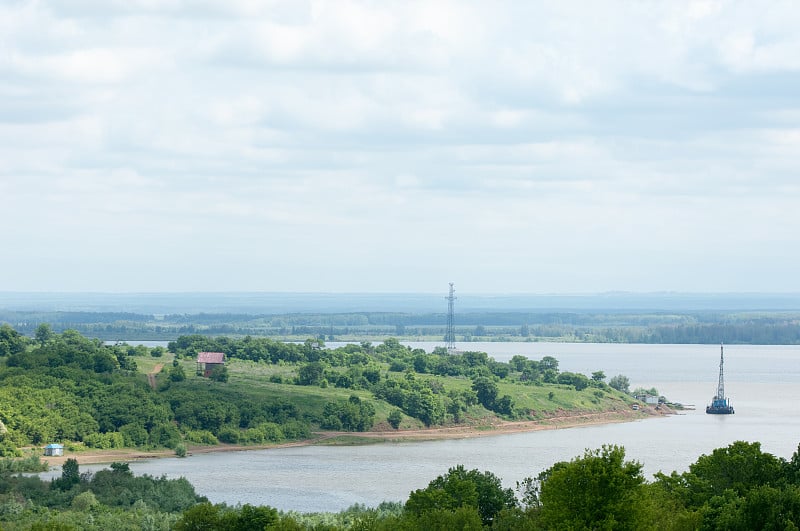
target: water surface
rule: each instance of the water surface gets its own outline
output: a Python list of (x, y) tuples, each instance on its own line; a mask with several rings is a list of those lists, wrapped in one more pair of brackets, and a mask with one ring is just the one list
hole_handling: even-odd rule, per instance
[[(655, 387), (672, 400), (698, 406), (696, 410), (665, 418), (651, 418), (634, 422), (454, 440), (407, 443), (389, 443), (351, 447), (301, 447), (194, 455), (186, 459), (169, 458), (130, 464), (134, 472), (185, 478), (213, 502), (263, 504), (286, 510), (313, 511), (338, 511), (358, 502), (372, 507), (385, 500), (406, 500), (411, 490), (425, 487), (428, 482), (457, 464), (494, 472), (510, 487), (527, 476), (534, 476), (558, 461), (567, 460), (605, 444), (624, 445), (628, 458), (640, 461), (649, 480), (655, 472), (683, 471), (702, 454), (739, 440), (760, 441), (764, 450), (789, 459), (800, 441), (800, 348), (793, 346), (725, 346), (726, 391), (737, 411), (733, 416), (713, 416), (704, 414), (704, 407), (716, 391), (720, 346), (694, 345), (584, 344), (554, 343), (459, 343), (461, 350), (481, 350), (498, 360), (507, 360), (517, 353), (536, 360), (547, 354), (559, 359), (561, 370), (585, 373), (601, 370), (609, 377), (622, 373), (630, 378), (631, 386)], [(431, 351), (437, 343), (407, 343)]]

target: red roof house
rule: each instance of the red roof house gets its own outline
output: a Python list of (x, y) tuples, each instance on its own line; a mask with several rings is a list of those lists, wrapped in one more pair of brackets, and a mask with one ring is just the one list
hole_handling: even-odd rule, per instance
[(213, 368), (220, 366), (224, 366), (225, 360), (225, 355), (221, 352), (199, 352), (197, 356), (197, 374), (209, 377)]

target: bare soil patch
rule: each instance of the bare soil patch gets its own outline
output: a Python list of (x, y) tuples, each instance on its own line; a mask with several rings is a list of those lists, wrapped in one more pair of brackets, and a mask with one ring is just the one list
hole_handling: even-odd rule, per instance
[[(189, 446), (187, 455), (217, 452), (242, 451), (302, 446), (318, 444), (336, 444), (336, 439), (342, 439), (343, 444), (351, 444), (354, 437), (365, 441), (370, 440), (376, 442), (404, 442), (469, 438), (501, 435), (553, 429), (631, 421), (656, 416), (671, 415), (675, 412), (663, 405), (658, 410), (652, 407), (643, 407), (637, 411), (625, 409), (602, 412), (562, 412), (558, 415), (546, 419), (529, 421), (503, 421), (499, 420), (488, 423), (410, 430), (382, 430), (366, 432), (318, 432), (310, 439), (281, 444), (263, 445), (241, 445), (223, 444), (211, 446)], [(91, 450), (72, 453), (68, 452), (63, 456), (41, 458), (52, 467), (62, 465), (66, 459), (73, 458), (81, 464), (97, 464), (121, 461), (134, 461), (176, 456), (174, 451), (168, 449), (148, 451), (142, 451), (134, 449), (118, 449), (114, 450)]]
[(156, 376), (162, 369), (164, 365), (163, 363), (159, 363), (154, 366), (151, 372), (147, 373), (148, 382), (152, 389), (156, 389)]

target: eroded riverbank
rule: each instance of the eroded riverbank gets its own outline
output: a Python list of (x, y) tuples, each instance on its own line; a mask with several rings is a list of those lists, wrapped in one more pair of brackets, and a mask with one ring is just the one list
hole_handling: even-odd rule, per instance
[[(284, 448), (324, 444), (329, 445), (343, 445), (459, 439), (504, 435), (542, 430), (563, 429), (581, 426), (626, 422), (656, 416), (670, 415), (675, 412), (663, 406), (657, 410), (651, 407), (644, 407), (637, 411), (626, 409), (602, 412), (564, 412), (546, 419), (527, 421), (503, 421), (413, 430), (394, 430), (359, 432), (316, 432), (312, 438), (282, 444), (262, 445), (246, 445), (222, 444), (210, 446), (200, 445), (188, 446), (187, 455)], [(99, 464), (117, 462), (128, 462), (169, 457), (175, 457), (174, 451), (168, 449), (143, 451), (136, 449), (115, 449), (111, 450), (91, 450), (76, 452), (66, 452), (63, 456), (41, 457), (51, 467), (61, 466), (67, 459), (74, 458), (80, 464)]]

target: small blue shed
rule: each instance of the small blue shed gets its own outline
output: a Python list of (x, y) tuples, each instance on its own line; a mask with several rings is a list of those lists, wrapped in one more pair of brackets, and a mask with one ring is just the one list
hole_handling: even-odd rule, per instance
[(63, 456), (64, 446), (60, 444), (51, 443), (44, 447), (44, 456)]

